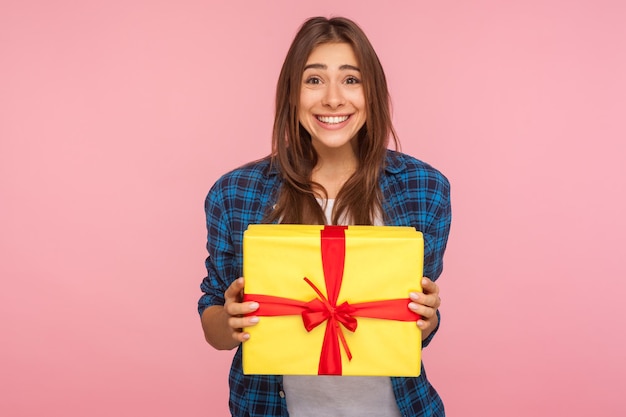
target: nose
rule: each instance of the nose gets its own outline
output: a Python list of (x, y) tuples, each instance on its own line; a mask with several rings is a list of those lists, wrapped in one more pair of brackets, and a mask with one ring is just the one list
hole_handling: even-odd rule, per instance
[(337, 108), (343, 105), (345, 101), (344, 97), (341, 90), (341, 86), (337, 83), (328, 83), (324, 95), (322, 104), (333, 109)]

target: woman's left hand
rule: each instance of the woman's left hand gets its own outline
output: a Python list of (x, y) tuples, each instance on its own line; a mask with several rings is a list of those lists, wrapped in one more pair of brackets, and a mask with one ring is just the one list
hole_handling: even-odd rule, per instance
[(422, 340), (426, 339), (438, 325), (438, 319), (436, 312), (442, 302), (439, 296), (439, 288), (435, 283), (425, 276), (422, 280), (422, 293), (412, 292), (409, 294), (411, 301), (409, 305), (410, 310), (420, 315), (420, 319), (417, 322), (417, 326), (422, 330)]

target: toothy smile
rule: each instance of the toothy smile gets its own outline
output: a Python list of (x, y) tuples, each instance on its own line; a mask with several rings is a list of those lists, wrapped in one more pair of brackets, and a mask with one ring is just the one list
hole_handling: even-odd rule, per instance
[(316, 116), (317, 119), (322, 122), (328, 124), (336, 124), (341, 123), (347, 120), (350, 117), (347, 115), (345, 116), (329, 116), (331, 117), (323, 116)]

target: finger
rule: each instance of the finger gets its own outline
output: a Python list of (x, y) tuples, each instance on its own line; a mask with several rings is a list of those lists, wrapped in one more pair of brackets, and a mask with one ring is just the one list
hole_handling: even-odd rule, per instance
[(259, 303), (252, 301), (243, 303), (231, 302), (227, 302), (224, 306), (226, 313), (231, 316), (240, 316), (251, 313), (255, 311), (259, 308)]
[(235, 340), (242, 343), (250, 339), (250, 334), (244, 331), (245, 328), (250, 327), (256, 325), (260, 321), (259, 317), (255, 316), (248, 316), (244, 317), (231, 317), (228, 321), (229, 326), (234, 329), (232, 336)]
[(409, 295), (411, 300), (416, 303), (420, 304), (437, 309), (441, 306), (441, 299), (438, 294), (427, 294), (412, 292)]
[(242, 343), (250, 339), (250, 334), (246, 332), (240, 332), (242, 331), (233, 333), (233, 338), (238, 341)]
[(243, 290), (244, 286), (244, 279), (241, 277), (234, 281), (227, 289), (224, 294), (225, 299), (234, 301), (239, 300)]
[(237, 341), (242, 343), (248, 340), (249, 340), (250, 336), (249, 333), (243, 332), (237, 332), (233, 333), (233, 338)]
[(420, 316), (421, 319), (427, 320), (431, 318), (436, 315), (436, 309), (425, 305), (413, 302), (410, 302), (408, 305), (409, 309)]
[(231, 328), (238, 330), (239, 333), (242, 329), (256, 325), (260, 321), (259, 317), (255, 316), (246, 316), (244, 317), (231, 317), (228, 319), (228, 323)]
[(422, 290), (424, 294), (437, 294), (439, 293), (439, 289), (438, 285), (427, 277), (423, 277), (421, 284), (422, 284)]

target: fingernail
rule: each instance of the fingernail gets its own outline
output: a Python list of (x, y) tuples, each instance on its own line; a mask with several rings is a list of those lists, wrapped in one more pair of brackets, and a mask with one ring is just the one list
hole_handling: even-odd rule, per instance
[(421, 328), (422, 327), (426, 324), (425, 323), (423, 320), (418, 320), (417, 322), (417, 326)]
[(415, 301), (417, 301), (419, 298), (419, 293), (414, 292), (410, 292), (410, 298)]
[(248, 340), (250, 337), (251, 336), (247, 333), (244, 333), (242, 336), (242, 337), (244, 340)]
[(412, 302), (408, 304), (408, 307), (411, 309), (416, 309), (418, 308), (418, 304)]
[(428, 280), (425, 278), (423, 278), (422, 281), (422, 285), (426, 285), (428, 284)]
[(251, 317), (250, 316), (249, 321), (250, 323), (254, 323), (255, 324), (259, 322), (259, 317), (255, 316)]
[(257, 302), (251, 302), (250, 304), (249, 302), (249, 307), (250, 311), (252, 311), (258, 309), (259, 305)]

